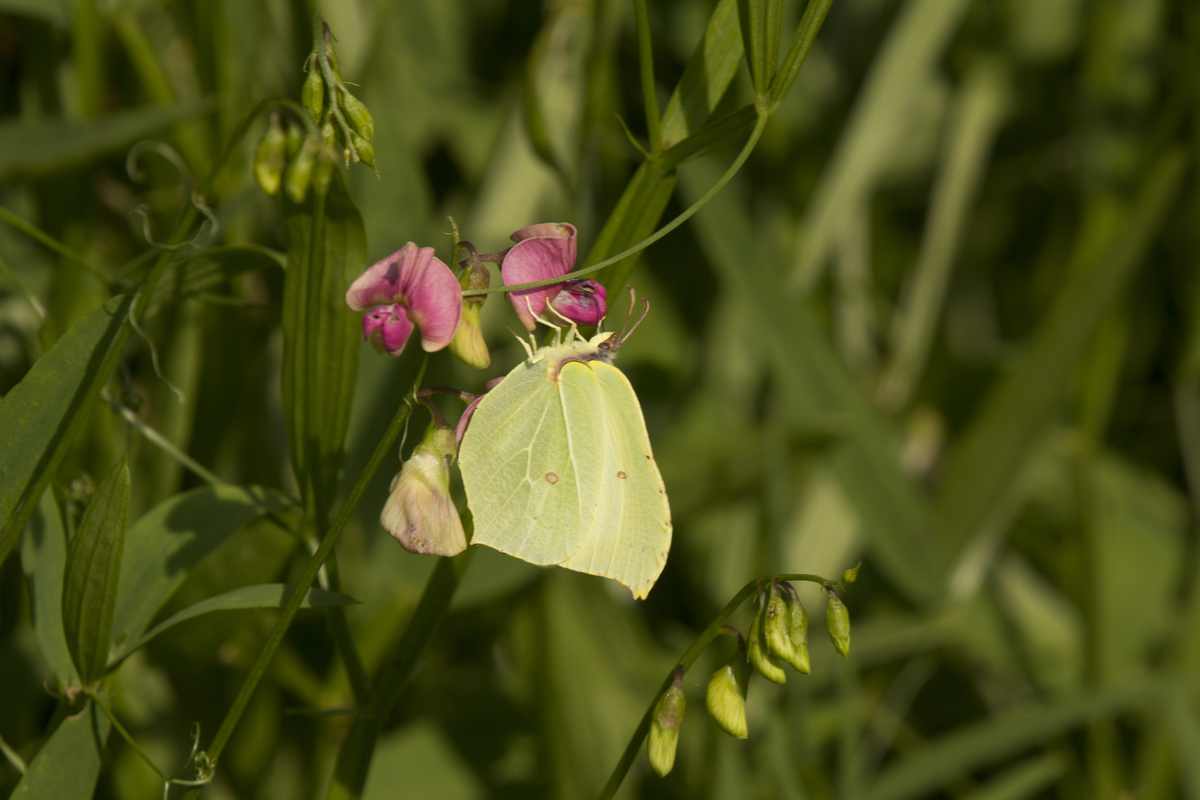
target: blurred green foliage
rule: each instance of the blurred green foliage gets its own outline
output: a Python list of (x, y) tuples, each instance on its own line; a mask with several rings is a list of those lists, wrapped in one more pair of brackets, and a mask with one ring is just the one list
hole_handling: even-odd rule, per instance
[[(701, 710), (704, 680), (731, 652), (717, 644), (683, 681), (690, 702), (672, 774), (660, 780), (641, 756), (619, 796), (881, 800), (916, 798), (1200, 798), (1200, 590), (1195, 571), (1200, 475), (1200, 206), (1192, 167), (1200, 140), (1200, 7), (1173, 0), (836, 0), (794, 85), (740, 175), (684, 227), (600, 278), (634, 285), (652, 310), (619, 359), (637, 390), (674, 512), (675, 547), (647, 602), (600, 578), (531, 566), (481, 548), (379, 741), (366, 798), (590, 797), (598, 793), (659, 684), (694, 636), (745, 582), (766, 571), (836, 575), (862, 558), (860, 578), (844, 595), (855, 627), (849, 660), (812, 635), (812, 675), (750, 687), (747, 741), (724, 736)], [(549, 219), (573, 222), (593, 263), (639, 241), (712, 187), (740, 146), (723, 145), (662, 175), (646, 169), (622, 127), (653, 150), (640, 79), (634, 5), (623, 0), (0, 0), (0, 420), (26, 374), (53, 374), (56, 390), (37, 439), (0, 429), (0, 483), (26, 475), (71, 423), (70, 443), (0, 576), (0, 794), (51, 765), (45, 797), (85, 797), (99, 766), (96, 797), (157, 798), (163, 784), (96, 708), (72, 718), (47, 690), (76, 674), (59, 625), (63, 563), (95, 484), (126, 455), (131, 476), (124, 574), (145, 575), (159, 594), (118, 616), (119, 647), (179, 613), (181, 619), (123, 660), (106, 687), (108, 707), (168, 773), (187, 760), (196, 720), (202, 749), (220, 722), (311, 552), (300, 539), (281, 385), (287, 212), (253, 185), (250, 164), (261, 118), (202, 201), (215, 213), (201, 252), (166, 271), (141, 328), (86, 418), (70, 411), (96, 381), (95, 365), (44, 356), (57, 341), (89, 341), (103, 355), (129, 306), (100, 279), (134, 289), (225, 141), (259, 99), (299, 96), (314, 11), (331, 23), (344, 76), (373, 113), (377, 168), (345, 173), (367, 237), (364, 266), (412, 240), (450, 256), (449, 216), (481, 252), (503, 249), (512, 230)], [(388, 457), (337, 548), (342, 595), (313, 594), (282, 644), (221, 759), (209, 798), (322, 797), (355, 699), (336, 645), (335, 614), (345, 614), (367, 674), (375, 674), (402, 634), (435, 560), (404, 553), (376, 523), (399, 459)], [(754, 100), (732, 0), (661, 0), (647, 3), (665, 145)], [(420, 364), (418, 347), (393, 360), (362, 348), (340, 479), (322, 475), (342, 499), (363, 468)], [(482, 309), (493, 368), (479, 373), (439, 356), (424, 381), (474, 391), (521, 359), (505, 300), (493, 296)], [(600, 232), (632, 178), (644, 210), (623, 229)], [(129, 148), (149, 137), (170, 144), (179, 165), (145, 150), (128, 170)], [(822, 616), (818, 586), (797, 586), (815, 619)], [(804, 7), (783, 3), (783, 31), (794, 31)], [(159, 549), (131, 568), (139, 536)], [(188, 619), (186, 609), (205, 600), (223, 610)], [(75, 754), (72, 770), (56, 774), (56, 751)]]

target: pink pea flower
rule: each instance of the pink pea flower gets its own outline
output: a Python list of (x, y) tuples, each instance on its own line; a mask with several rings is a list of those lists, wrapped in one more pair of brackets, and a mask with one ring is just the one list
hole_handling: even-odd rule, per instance
[(419, 248), (411, 241), (401, 249), (371, 266), (353, 282), (346, 294), (346, 303), (357, 312), (376, 306), (363, 317), (363, 336), (379, 351), (394, 356), (400, 355), (415, 325), (420, 329), (423, 349), (427, 352), (435, 352), (447, 346), (453, 337), (462, 313), (462, 291), (457, 278), (445, 264), (435, 257), (433, 248)]
[[(576, 257), (576, 228), (568, 223), (543, 223), (522, 228), (510, 237), (517, 243), (506, 255), (500, 268), (505, 285), (519, 284), (560, 277), (572, 271)], [(548, 305), (554, 310), (545, 318), (551, 322), (559, 322), (561, 317), (583, 325), (597, 325), (606, 313), (606, 293), (602, 285), (590, 279), (571, 279), (560, 283), (533, 289), (510, 292), (509, 298), (522, 324), (530, 331), (534, 330), (537, 317), (542, 315)]]

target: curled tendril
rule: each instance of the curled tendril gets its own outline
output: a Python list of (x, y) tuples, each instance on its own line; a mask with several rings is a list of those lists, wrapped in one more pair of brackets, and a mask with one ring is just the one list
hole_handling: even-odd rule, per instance
[[(143, 238), (153, 247), (162, 250), (180, 250), (186, 248), (201, 248), (203, 244), (216, 235), (219, 229), (219, 222), (214, 212), (207, 204), (204, 197), (196, 191), (194, 180), (186, 163), (176, 150), (163, 142), (147, 140), (136, 143), (131, 147), (126, 160), (126, 170), (131, 180), (140, 184), (146, 180), (146, 176), (139, 163), (144, 154), (152, 153), (164, 159), (176, 170), (192, 205), (205, 217), (205, 221), (192, 239), (176, 245), (171, 245), (155, 240), (150, 229), (149, 204), (140, 204), (131, 212), (141, 218)], [(176, 221), (176, 227), (183, 213), (182, 209)]]
[[(192, 741), (192, 748), (186, 760), (164, 785), (163, 792), (163, 800), (167, 800), (171, 784), (192, 787), (205, 785), (211, 782), (215, 773), (216, 762), (205, 752), (199, 750), (200, 727), (198, 722), (193, 722), (190, 734)], [(195, 777), (191, 779), (185, 779), (177, 777), (190, 767), (194, 769)]]
[(140, 326), (134, 314), (135, 305), (130, 308), (128, 317), (132, 328), (147, 343), (150, 350), (153, 368), (157, 377), (165, 383), (176, 396), (180, 404), (186, 403), (186, 398), (182, 390), (166, 377), (161, 368), (157, 348), (152, 338), (145, 333)]

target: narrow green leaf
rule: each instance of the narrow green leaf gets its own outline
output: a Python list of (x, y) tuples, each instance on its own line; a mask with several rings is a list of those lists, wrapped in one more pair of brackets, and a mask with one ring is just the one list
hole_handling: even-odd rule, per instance
[(769, 86), (768, 61), (769, 49), (767, 39), (768, 0), (737, 0), (738, 14), (745, 55), (755, 93), (756, 99), (765, 97)]
[[(176, 613), (143, 634), (127, 648), (126, 652), (131, 653), (164, 631), (182, 622), (210, 612), (262, 608), (283, 608), (294, 588), (284, 584), (259, 584), (239, 588), (196, 603)], [(301, 602), (300, 608), (325, 608), (357, 603), (353, 598), (343, 594), (313, 587)]]
[(191, 568), (250, 521), (273, 509), (288, 505), (290, 501), (280, 494), (255, 487), (214, 486), (200, 488), (168, 498), (149, 510), (130, 527), (126, 535), (112, 631), (115, 653), (120, 656), (129, 651), (125, 645), (141, 636), (159, 610), (185, 580)]
[[(1073, 367), (1083, 355), (1101, 319), (1136, 270), (1178, 188), (1186, 160), (1178, 150), (1163, 154), (1146, 176), (1135, 201), (1117, 222), (1099, 227), (1085, 227), (1078, 250), (1084, 262), (1076, 264), (1021, 361), (1002, 378), (946, 460), (933, 520), (943, 557), (950, 560), (983, 523), (1019, 469), (1033, 441), (1069, 381)], [(1099, 248), (1091, 239), (1093, 231), (1101, 239)]]
[(1069, 766), (1066, 758), (1058, 753), (1049, 753), (1043, 756), (1029, 759), (1005, 771), (991, 780), (984, 786), (964, 796), (963, 800), (1023, 800), (1036, 795), (1066, 772)]
[(149, 314), (155, 313), (162, 304), (190, 297), (219, 288), (228, 280), (251, 271), (286, 267), (286, 255), (272, 249), (255, 245), (230, 245), (210, 248), (198, 252), (165, 274), (156, 289)]
[[(652, 161), (642, 164), (629, 183), (581, 266), (595, 264), (625, 250), (653, 233), (672, 194), (676, 181), (674, 172), (665, 173)], [(636, 254), (607, 268), (605, 282), (606, 290), (614, 297), (622, 290), (640, 255)]]
[(60, 513), (53, 491), (45, 491), (42, 497), (36, 513), (31, 516), (21, 542), (21, 559), (30, 597), (30, 609), (34, 630), (42, 656), (60, 688), (73, 683), (78, 683), (64, 633), (62, 609), (63, 583), (67, 550), (67, 540)]
[(133, 301), (133, 296), (122, 296), (111, 299), (74, 326), (37, 361), (21, 381), (0, 403), (0, 521), (0, 564), (15, 543), (18, 533), (37, 504), (42, 492), (57, 469), (71, 440), (84, 421), (87, 409), (108, 376), (101, 368), (104, 362), (126, 337), (121, 334)]
[[(804, 305), (793, 303), (784, 287), (782, 274), (761, 248), (747, 214), (731, 192), (717, 195), (698, 215), (694, 231), (725, 286), (744, 304), (757, 326), (759, 346), (771, 358), (789, 416), (789, 423), (797, 430), (845, 433), (845, 437), (829, 451), (829, 465), (859, 517), (877, 558), (890, 579), (911, 598), (928, 600), (939, 592), (918, 534), (924, 523), (925, 510), (920, 495), (901, 472), (891, 444), (894, 436), (885, 420), (874, 411), (854, 381), (839, 362)], [(699, 166), (683, 175), (682, 186), (686, 198), (697, 198), (712, 181), (715, 168)]]
[(844, 213), (869, 197), (893, 153), (899, 136), (903, 136), (914, 102), (929, 79), (933, 66), (944, 52), (967, 7), (967, 0), (909, 0), (901, 9), (871, 67), (833, 155), (815, 191), (802, 224), (800, 252), (791, 281), (807, 289), (815, 283), (834, 246)]
[(123, 149), (134, 142), (179, 122), (207, 112), (211, 104), (204, 101), (179, 107), (148, 105), (116, 113), (90, 121), (48, 119), (35, 122), (13, 122), (0, 124), (0, 181), (5, 182), (33, 177), (87, 163), (98, 156)]
[(127, 463), (123, 458), (99, 484), (68, 547), (62, 599), (63, 626), (69, 650), (82, 682), (86, 685), (103, 675), (107, 664), (130, 496), (130, 476)]
[(10, 796), (10, 800), (87, 800), (92, 797), (101, 766), (101, 757), (110, 727), (108, 718), (90, 702), (78, 714), (65, 718), (29, 765), (20, 783)]
[(667, 149), (701, 129), (716, 108), (736, 74), (743, 55), (743, 47), (738, 20), (737, 0), (720, 0), (711, 15), (703, 37), (694, 50), (664, 112), (662, 126), (663, 146)]
[(282, 375), (285, 416), (293, 466), (300, 484), (326, 512), (333, 496), (344, 453), (343, 449), (356, 379), (361, 332), (359, 316), (347, 307), (344, 298), (348, 286), (366, 266), (365, 234), (361, 215), (349, 195), (341, 171), (337, 170), (326, 197), (322, 198), (313, 192), (302, 206), (283, 200), (289, 246), (283, 305), (284, 353)]
[(1155, 698), (1154, 692), (1144, 685), (1107, 690), (1046, 705), (1039, 705), (1007, 713), (990, 720), (965, 726), (908, 752), (884, 771), (867, 791), (865, 800), (903, 800), (927, 796), (935, 790), (967, 775), (971, 771), (999, 762), (1021, 751), (1063, 734), (1089, 721), (1143, 708)]

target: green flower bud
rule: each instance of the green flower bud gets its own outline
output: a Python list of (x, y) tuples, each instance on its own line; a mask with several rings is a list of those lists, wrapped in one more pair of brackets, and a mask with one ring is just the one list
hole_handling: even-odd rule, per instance
[(319, 154), (316, 165), (313, 178), (313, 187), (318, 195), (325, 196), (332, 180), (333, 173), (336, 168), (337, 152), (334, 148), (326, 146)]
[(343, 105), (346, 114), (354, 128), (363, 138), (370, 140), (374, 138), (374, 126), (372, 116), (364, 104), (348, 91), (343, 89), (342, 93)]
[(714, 672), (706, 688), (706, 705), (710, 715), (722, 730), (733, 737), (744, 739), (748, 734), (745, 711), (745, 699), (748, 687), (749, 667), (745, 660), (744, 654), (740, 650), (729, 663)]
[(287, 168), (285, 175), (285, 190), (293, 202), (298, 204), (303, 202), (307, 194), (311, 182), (315, 164), (320, 148), (316, 140), (310, 137), (306, 139), (300, 151)]
[(786, 675), (778, 659), (773, 656), (769, 651), (764, 630), (766, 613), (766, 604), (760, 594), (759, 612), (755, 615), (749, 631), (747, 644), (750, 662), (762, 676), (776, 683), (786, 683)]
[(294, 158), (299, 152), (303, 144), (305, 133), (303, 126), (298, 124), (293, 120), (289, 120), (286, 129), (286, 156), (288, 160)]
[(772, 580), (772, 585), (769, 591), (769, 597), (766, 607), (763, 628), (765, 637), (769, 652), (779, 657), (782, 661), (791, 662), (796, 658), (796, 652), (790, 636), (789, 624), (790, 620), (790, 609), (776, 582)]
[(854, 583), (857, 577), (860, 567), (861, 569), (862, 562), (860, 561), (856, 566), (851, 569), (847, 569), (842, 576), (842, 581), (847, 584)]
[(826, 621), (831, 640), (836, 650), (844, 657), (848, 657), (850, 642), (850, 617), (846, 607), (831, 587), (826, 587), (829, 597), (826, 612)]
[(807, 646), (807, 630), (808, 620), (806, 611), (798, 599), (793, 597), (789, 603), (788, 616), (788, 628), (789, 636), (796, 653), (795, 658), (788, 660), (795, 669), (803, 674), (811, 674), (809, 654)]
[(661, 777), (669, 773), (673, 767), (678, 739), (678, 730), (686, 708), (686, 698), (682, 690), (682, 681), (683, 669), (681, 665), (676, 671), (674, 683), (660, 698), (655, 708), (648, 740), (648, 753), (651, 764), (657, 774)]
[(316, 56), (312, 55), (308, 64), (308, 73), (302, 88), (301, 98), (303, 107), (308, 111), (314, 122), (319, 124), (322, 116), (324, 104), (324, 83)]
[(256, 148), (253, 160), (253, 171), (255, 179), (262, 190), (271, 197), (277, 194), (282, 180), (286, 148), (286, 136), (281, 126), (278, 114), (272, 112), (268, 128)]
[(333, 147), (337, 147), (337, 136), (336, 129), (331, 118), (327, 118), (325, 122), (321, 127), (320, 131), (322, 140), (327, 146)]
[(360, 160), (372, 168), (376, 168), (375, 161), (375, 152), (372, 144), (358, 135), (352, 133), (351, 149), (355, 157), (355, 160)]

